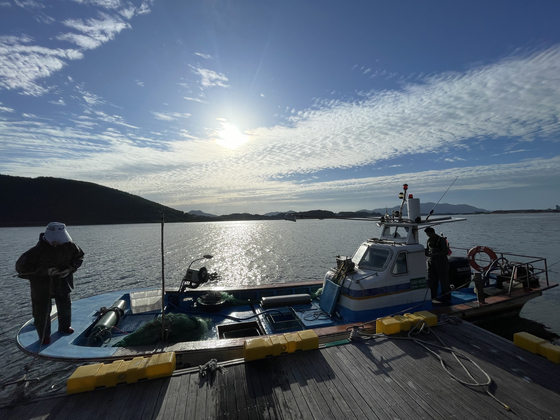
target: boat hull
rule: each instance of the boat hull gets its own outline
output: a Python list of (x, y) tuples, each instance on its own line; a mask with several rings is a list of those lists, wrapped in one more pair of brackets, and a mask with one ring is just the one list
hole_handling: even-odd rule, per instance
[[(51, 344), (39, 347), (38, 337), (32, 320), (28, 321), (17, 334), (17, 344), (24, 352), (44, 359), (73, 362), (101, 362), (145, 356), (160, 352), (175, 351), (178, 368), (200, 365), (211, 359), (223, 361), (242, 358), (244, 342), (249, 337), (225, 338), (167, 344), (162, 342), (148, 345), (123, 348), (110, 346), (90, 347), (83, 345), (87, 331), (91, 330), (95, 311), (103, 306), (108, 307), (133, 290), (111, 292), (73, 302), (73, 325), (77, 332), (71, 335), (63, 335), (57, 332), (51, 336)], [(518, 312), (527, 301), (541, 295), (544, 290), (557, 286), (552, 283), (548, 286), (513, 289), (510, 295), (505, 295), (486, 297), (486, 304), (479, 304), (474, 300), (467, 301), (459, 296), (466, 291), (453, 292), (453, 305), (445, 307), (432, 307), (430, 301), (423, 302), (422, 308), (410, 308), (410, 312), (428, 309), (437, 315), (453, 316), (472, 321), (490, 317), (500, 314)], [(320, 345), (348, 338), (352, 325), (361, 325), (368, 329), (375, 330), (374, 318), (352, 322), (334, 317), (330, 322), (316, 322), (315, 326), (310, 324), (307, 329), (313, 329), (318, 335)], [(261, 293), (269, 295), (274, 291), (280, 294), (305, 290), (317, 290), (323, 282), (307, 282), (287, 285), (276, 285), (241, 289), (221, 289), (230, 292), (241, 292), (246, 294)], [(53, 312), (51, 316), (53, 332), (57, 330), (57, 315)], [(388, 311), (381, 315), (392, 315), (393, 311)], [(272, 331), (265, 331), (265, 335), (275, 333)]]

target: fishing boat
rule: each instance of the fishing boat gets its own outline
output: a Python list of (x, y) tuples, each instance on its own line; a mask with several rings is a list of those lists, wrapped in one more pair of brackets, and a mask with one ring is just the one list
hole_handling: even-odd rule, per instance
[[(190, 263), (178, 289), (170, 290), (163, 284), (156, 288), (113, 291), (73, 302), (73, 326), (75, 331), (72, 335), (53, 334), (49, 345), (40, 344), (32, 319), (24, 324), (17, 334), (17, 344), (24, 352), (42, 358), (75, 362), (111, 361), (171, 351), (175, 352), (177, 368), (200, 365), (211, 359), (222, 361), (243, 357), (243, 346), (247, 339), (309, 330), (313, 330), (323, 344), (347, 338), (351, 330), (357, 328), (375, 328), (375, 320), (379, 318), (422, 311), (474, 320), (498, 314), (519, 312), (525, 303), (558, 284), (549, 282), (546, 259), (500, 252), (480, 245), (464, 250), (464, 256), (456, 256), (460, 250), (454, 250), (450, 263), (451, 300), (446, 306), (431, 300), (426, 263), (425, 248), (420, 242), (419, 234), (426, 228), (454, 222), (464, 222), (464, 218), (424, 216), (420, 211), (420, 200), (409, 194), (407, 183), (399, 196), (401, 200), (400, 209), (377, 219), (367, 219), (377, 223), (380, 236), (365, 240), (351, 257), (337, 256), (324, 278), (318, 281), (236, 288), (222, 288), (215, 285), (217, 273), (210, 273), (205, 267), (193, 268), (211, 259), (212, 255), (204, 255)], [(51, 317), (53, 331), (57, 331), (57, 314), (54, 306)]]

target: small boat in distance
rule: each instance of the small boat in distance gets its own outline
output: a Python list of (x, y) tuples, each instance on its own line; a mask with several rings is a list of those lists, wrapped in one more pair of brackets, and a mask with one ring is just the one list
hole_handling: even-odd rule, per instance
[[(200, 365), (211, 359), (222, 361), (243, 357), (245, 339), (313, 329), (322, 344), (347, 338), (352, 327), (375, 328), (376, 318), (426, 310), (438, 315), (447, 315), (474, 320), (498, 314), (519, 312), (526, 302), (558, 284), (549, 282), (546, 259), (500, 252), (478, 245), (466, 250), (463, 257), (450, 257), (451, 302), (446, 307), (432, 301), (429, 295), (425, 250), (418, 235), (426, 227), (467, 220), (462, 218), (422, 216), (420, 212), (420, 200), (409, 195), (406, 183), (400, 195), (401, 201), (400, 209), (380, 218), (371, 218), (381, 230), (378, 237), (365, 240), (351, 257), (337, 256), (336, 265), (328, 270), (323, 280), (238, 288), (221, 288), (213, 285), (217, 275), (204, 268), (191, 268), (194, 262), (212, 259), (211, 254), (192, 261), (177, 290), (158, 288), (114, 291), (73, 302), (73, 326), (76, 333), (69, 335), (52, 334), (50, 345), (41, 345), (31, 319), (17, 333), (17, 344), (24, 352), (47, 359), (80, 362), (106, 361), (132, 358), (160, 352), (174, 351), (178, 368)], [(57, 316), (52, 312), (53, 331), (57, 331)]]
[(285, 213), (284, 218), (286, 220), (296, 222), (296, 214), (294, 213)]

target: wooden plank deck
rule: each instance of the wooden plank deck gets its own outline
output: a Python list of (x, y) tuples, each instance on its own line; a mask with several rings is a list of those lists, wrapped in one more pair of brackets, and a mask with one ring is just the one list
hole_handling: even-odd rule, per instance
[[(466, 386), (453, 379), (443, 368), (439, 360), (425, 348), (411, 340), (384, 337), (357, 340), (346, 344), (246, 363), (236, 362), (227, 365), (225, 375), (219, 372), (202, 377), (193, 369), (175, 373), (172, 377), (67, 396), (40, 398), (30, 403), (0, 409), (0, 419), (89, 419), (264, 419), (338, 420), (343, 419), (507, 419), (511, 418), (546, 419), (560, 418), (560, 366), (517, 347), (513, 343), (466, 322), (461, 322), (457, 325), (447, 324), (434, 327), (431, 334), (417, 336), (422, 340), (440, 344), (433, 332), (449, 346), (467, 356), (484, 370), (492, 379), (491, 385), (482, 389)], [(433, 347), (434, 351), (444, 359), (451, 373), (468, 382), (473, 382), (449, 352)], [(469, 360), (465, 364), (478, 383), (487, 379)], [(496, 399), (485, 393), (488, 387)], [(506, 409), (499, 400), (511, 408)]]

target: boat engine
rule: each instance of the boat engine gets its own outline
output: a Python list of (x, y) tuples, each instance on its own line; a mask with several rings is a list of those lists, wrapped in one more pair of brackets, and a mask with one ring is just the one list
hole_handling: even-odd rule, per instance
[(219, 279), (220, 277), (217, 272), (209, 273), (205, 267), (203, 267), (198, 270), (188, 268), (186, 273), (181, 282), (179, 293), (183, 292), (188, 288), (193, 289), (197, 288), (202, 284), (211, 281)]
[(181, 286), (179, 292), (184, 292), (186, 288), (191, 288), (193, 289), (198, 287), (202, 284), (207, 282), (209, 279), (209, 275), (207, 270), (204, 266), (198, 270), (188, 268), (186, 273), (181, 282)]
[(468, 287), (471, 281), (471, 268), (469, 264), (468, 258), (462, 257), (449, 257), (449, 278), (450, 284), (453, 288), (457, 289), (463, 287)]

